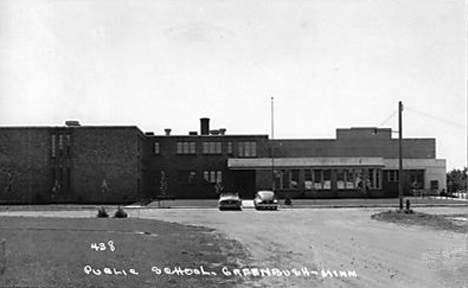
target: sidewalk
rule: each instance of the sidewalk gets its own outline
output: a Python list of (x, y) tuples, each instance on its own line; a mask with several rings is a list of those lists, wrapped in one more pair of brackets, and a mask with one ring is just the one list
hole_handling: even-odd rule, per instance
[[(285, 207), (298, 208), (354, 208), (377, 207), (399, 207), (399, 198), (384, 198), (382, 199), (292, 199), (292, 206), (287, 206)], [(151, 209), (166, 208), (183, 209), (198, 208), (196, 209), (207, 208), (218, 208), (218, 200), (214, 199), (197, 199), (189, 200), (182, 199), (180, 200), (164, 200), (159, 203), (156, 201), (140, 208)], [(410, 200), (411, 206), (414, 207), (447, 207), (454, 206), (459, 207), (468, 206), (468, 204), (465, 199), (461, 199), (434, 197), (427, 198), (415, 197), (404, 197), (404, 205), (406, 205), (406, 200)], [(243, 200), (243, 204), (244, 208), (253, 208), (253, 200)], [(283, 202), (285, 201), (280, 199), (280, 206), (284, 207)]]

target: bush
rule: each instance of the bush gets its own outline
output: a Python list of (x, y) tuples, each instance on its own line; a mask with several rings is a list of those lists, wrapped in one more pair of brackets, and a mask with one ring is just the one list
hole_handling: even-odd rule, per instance
[(103, 206), (100, 207), (102, 208), (99, 208), (97, 217), (100, 218), (105, 218), (109, 217), (109, 215)]
[(128, 216), (128, 215), (123, 209), (120, 205), (114, 215), (114, 218), (127, 218)]
[(286, 195), (284, 202), (284, 204), (290, 206), (292, 205), (292, 201), (289, 195)]

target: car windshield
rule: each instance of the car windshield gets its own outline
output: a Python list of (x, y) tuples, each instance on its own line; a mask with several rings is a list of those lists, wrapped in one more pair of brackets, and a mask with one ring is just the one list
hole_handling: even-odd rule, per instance
[(259, 191), (258, 194), (261, 198), (266, 199), (273, 199), (275, 196), (274, 192), (270, 191)]

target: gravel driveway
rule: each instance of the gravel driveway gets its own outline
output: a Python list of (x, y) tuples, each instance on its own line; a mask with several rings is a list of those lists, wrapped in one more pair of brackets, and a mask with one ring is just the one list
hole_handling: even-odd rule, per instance
[[(324, 287), (440, 287), (434, 274), (422, 260), (423, 254), (427, 251), (465, 248), (467, 243), (465, 235), (449, 232), (434, 231), (419, 227), (406, 227), (372, 220), (369, 216), (383, 209), (287, 209), (259, 212), (252, 209), (245, 209), (241, 212), (220, 212), (216, 210), (169, 210), (140, 211), (140, 216), (187, 224), (200, 225), (214, 228), (232, 238), (238, 240), (250, 253), (252, 262), (250, 266), (287, 269), (306, 267), (310, 270), (318, 270), (355, 271), (358, 277), (292, 277), (264, 277), (252, 283), (247, 282), (245, 287), (313, 287), (317, 286)], [(444, 213), (450, 213), (451, 209), (443, 209)], [(440, 213), (436, 208), (432, 208), (435, 213)], [(454, 212), (466, 211), (461, 209)]]
[[(407, 227), (375, 221), (369, 216), (384, 209), (368, 209), (282, 209), (278, 211), (256, 211), (252, 209), (245, 209), (241, 212), (221, 212), (215, 209), (151, 209), (129, 211), (132, 217), (148, 218), (214, 228), (227, 236), (240, 242), (247, 250), (250, 256), (246, 263), (240, 263), (242, 267), (275, 268), (286, 270), (306, 268), (310, 271), (355, 271), (357, 277), (322, 277), (322, 275), (300, 276), (291, 275), (256, 277), (257, 281), (247, 277), (244, 287), (440, 287), (435, 274), (423, 261), (423, 254), (428, 251), (465, 249), (467, 244), (466, 235), (442, 231), (435, 231), (420, 227)], [(86, 217), (94, 215), (95, 211), (40, 212), (42, 216), (76, 217), (80, 215)], [(445, 208), (439, 211), (435, 208), (426, 208), (430, 211), (444, 214), (466, 212), (466, 209), (455, 209)], [(37, 212), (27, 212), (25, 216), (38, 216)], [(9, 212), (10, 216), (17, 212)]]

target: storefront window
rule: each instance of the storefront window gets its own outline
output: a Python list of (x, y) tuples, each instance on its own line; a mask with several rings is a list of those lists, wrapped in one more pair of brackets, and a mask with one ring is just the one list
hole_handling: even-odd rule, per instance
[(313, 170), (313, 172), (314, 180), (313, 178), (314, 188), (317, 190), (321, 190), (323, 188), (322, 184), (323, 172), (322, 170)]
[(336, 171), (337, 179), (337, 189), (341, 189), (341, 190), (345, 189), (345, 174), (344, 170), (340, 169)]
[(313, 189), (312, 172), (312, 171), (307, 169), (307, 170), (304, 171), (304, 188), (307, 190), (311, 190)]
[(353, 189), (355, 188), (354, 184), (355, 182), (355, 178), (354, 171), (352, 170), (345, 170), (346, 184), (346, 189)]
[(330, 190), (331, 188), (331, 177), (332, 171), (330, 170), (324, 170), (323, 173), (323, 189), (326, 190)]

